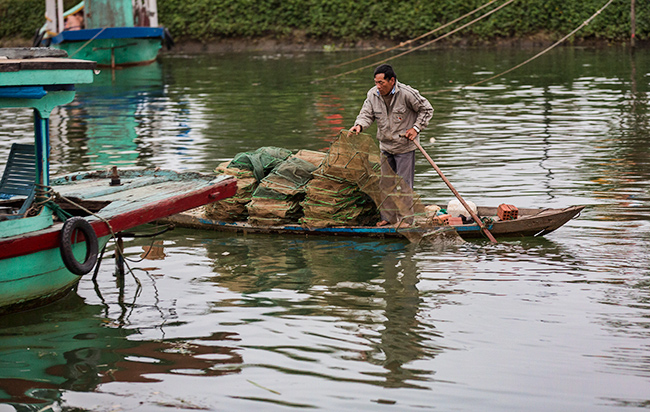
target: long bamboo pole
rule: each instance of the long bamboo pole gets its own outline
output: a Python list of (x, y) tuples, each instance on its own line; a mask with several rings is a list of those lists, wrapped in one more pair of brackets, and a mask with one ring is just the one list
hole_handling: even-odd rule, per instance
[(630, 42), (631, 48), (635, 48), (635, 41), (636, 23), (635, 2), (635, 0), (631, 0), (631, 38)]
[(435, 163), (425, 150), (417, 140), (412, 140), (418, 148), (436, 171), (441, 178), (446, 184), (469, 213), (474, 220), (479, 226), (483, 232), (489, 239), (493, 243), (498, 243), (494, 237), (489, 231), (485, 225), (479, 217), (473, 211), (454, 187), (451, 183), (445, 176), (439, 167)]

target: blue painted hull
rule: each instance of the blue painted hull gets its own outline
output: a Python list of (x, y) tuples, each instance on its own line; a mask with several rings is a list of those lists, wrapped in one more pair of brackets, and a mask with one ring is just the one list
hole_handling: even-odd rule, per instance
[[(252, 225), (246, 222), (225, 222), (207, 218), (200, 209), (171, 216), (164, 220), (177, 226), (199, 229), (241, 233), (254, 233), (300, 235), (340, 236), (351, 237), (404, 238), (408, 231), (427, 234), (435, 229), (448, 228), (452, 227), (462, 238), (480, 238), (484, 236), (478, 225), (474, 224), (422, 228), (414, 227), (406, 229), (398, 229), (388, 226), (379, 227), (371, 226), (347, 226), (316, 228), (311, 228), (295, 224), (280, 226), (262, 226)], [(520, 215), (519, 219), (504, 221), (495, 221), (486, 227), (495, 237), (512, 237), (535, 236), (547, 234), (557, 229), (579, 214), (585, 206), (571, 206), (563, 209), (519, 209)], [(496, 216), (496, 207), (479, 207), (479, 215), (484, 216)]]

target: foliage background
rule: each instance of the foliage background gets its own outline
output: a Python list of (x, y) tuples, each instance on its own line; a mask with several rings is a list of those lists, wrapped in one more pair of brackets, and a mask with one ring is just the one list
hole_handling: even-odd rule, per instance
[[(281, 40), (337, 40), (351, 42), (366, 39), (406, 40), (431, 30), (480, 6), (489, 0), (407, 0), (403, 1), (375, 0), (158, 0), (161, 24), (169, 29), (176, 40), (208, 42), (213, 39), (270, 37)], [(455, 39), (463, 38), (475, 41), (484, 41), (502, 38), (523, 38), (542, 35), (549, 40), (558, 39), (577, 27), (605, 4), (607, 0), (518, 0), (484, 20), (456, 34)], [(0, 39), (8, 37), (31, 38), (43, 22), (45, 0), (0, 0)], [(617, 0), (590, 24), (576, 35), (576, 39), (596, 39), (612, 41), (626, 41), (630, 34), (630, 0)], [(636, 0), (637, 24), (637, 40), (647, 40), (650, 36), (650, 0)], [(66, 7), (76, 4), (79, 0), (65, 0)], [(489, 7), (494, 8), (506, 0), (499, 0)]]

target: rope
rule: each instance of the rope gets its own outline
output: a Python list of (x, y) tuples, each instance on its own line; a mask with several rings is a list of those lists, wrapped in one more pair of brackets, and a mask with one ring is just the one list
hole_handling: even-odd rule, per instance
[(342, 67), (342, 66), (360, 61), (382, 54), (386, 53), (401, 47), (406, 46), (414, 42), (418, 41), (450, 26), (472, 15), (486, 7), (495, 2), (497, 0), (492, 0), (478, 8), (435, 29), (408, 41), (402, 42), (399, 44), (390, 48), (362, 57), (352, 60), (335, 65), (330, 67), (332, 69)]
[(41, 211), (44, 206), (51, 209), (61, 221), (63, 221), (72, 216), (53, 201), (54, 197), (53, 191), (51, 187), (39, 184), (35, 184), (36, 189), (35, 198), (32, 204), (26, 212), (25, 215), (30, 217), (37, 216)]
[(37, 187), (37, 194), (36, 198), (41, 200), (35, 200), (28, 212), (39, 214), (38, 213), (43, 206), (49, 207), (57, 216), (62, 222), (73, 215), (68, 213), (56, 203), (55, 199), (60, 199), (69, 203), (90, 215), (94, 216), (101, 221), (103, 221), (108, 227), (113, 238), (116, 238), (115, 233), (109, 221), (70, 199), (56, 192), (49, 186), (42, 185), (38, 184)]
[[(73, 215), (67, 212), (54, 201), (60, 199), (69, 203), (90, 215), (94, 216), (107, 225), (111, 234), (111, 239), (117, 239), (117, 236), (109, 221), (70, 199), (56, 192), (49, 186), (41, 185), (37, 185), (37, 199), (26, 213), (27, 214), (33, 213), (38, 214), (42, 207), (45, 206), (51, 209), (61, 221), (65, 221)], [(139, 262), (145, 259), (151, 251), (151, 249), (139, 260), (131, 260), (127, 258), (119, 247), (115, 247), (116, 253), (120, 255), (128, 269), (138, 286), (139, 290), (141, 289), (141, 282), (133, 272), (133, 269), (129, 266), (128, 262)], [(98, 261), (94, 277), (96, 277), (101, 258)], [(154, 233), (153, 236), (166, 232)], [(152, 239), (152, 246), (155, 239)], [(102, 257), (104, 252), (105, 248), (102, 251)]]
[(84, 48), (91, 42), (101, 34), (106, 28), (107, 27), (104, 27), (94, 36), (85, 43), (82, 46), (69, 56), (69, 58), (72, 58)]
[(472, 87), (494, 79), (501, 76), (509, 73), (525, 65), (546, 53), (565, 41), (587, 25), (607, 8), (614, 0), (609, 0), (606, 4), (587, 20), (583, 22), (580, 26), (546, 49), (525, 61), (503, 72), (488, 78), (461, 88)]
[(82, 210), (90, 215), (94, 216), (107, 225), (111, 234), (112, 239), (117, 237), (109, 221), (75, 202), (63, 196), (56, 192), (52, 192), (54, 197), (65, 201)]
[(446, 92), (461, 90), (469, 87), (473, 87), (483, 83), (494, 79), (509, 73), (529, 63), (553, 49), (565, 41), (587, 25), (607, 8), (614, 0), (610, 0), (594, 14), (575, 29), (552, 45), (523, 62), (513, 67), (498, 74), (482, 80), (475, 83), (457, 88), (445, 89), (433, 92), (424, 92), (421, 94), (431, 94), (433, 95)]
[(314, 80), (317, 82), (337, 78), (346, 75), (351, 74), (370, 67), (373, 67), (381, 63), (393, 60), (418, 50), (443, 39), (485, 18), (496, 12), (515, 1), (516, 0), (509, 0), (501, 5), (481, 16), (435, 39), (424, 43), (409, 50), (388, 58), (382, 61), (378, 61), (368, 65), (336, 75)]
[[(52, 191), (52, 192), (56, 198), (63, 200), (82, 210), (90, 215), (94, 216), (107, 225), (111, 234), (111, 239), (116, 239), (118, 238), (113, 229), (109, 221), (93, 212), (60, 194)], [(124, 254), (120, 247), (115, 247), (115, 253), (120, 255), (125, 265), (128, 269), (128, 271), (132, 276), (137, 285), (139, 290), (141, 289), (141, 283), (139, 279), (135, 275), (132, 268), (128, 265), (128, 260)]]

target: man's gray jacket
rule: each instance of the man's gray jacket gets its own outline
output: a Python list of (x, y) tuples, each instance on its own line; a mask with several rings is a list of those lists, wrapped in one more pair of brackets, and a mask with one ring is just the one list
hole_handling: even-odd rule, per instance
[(377, 138), (380, 143), (380, 150), (393, 154), (407, 153), (416, 149), (415, 144), (405, 137), (399, 137), (415, 125), (421, 131), (427, 126), (433, 114), (433, 109), (430, 103), (414, 88), (396, 81), (393, 97), (388, 107), (385, 103), (376, 86), (370, 89), (359, 114), (356, 119), (355, 124), (360, 126), (364, 129), (368, 128), (373, 122), (377, 121)]

